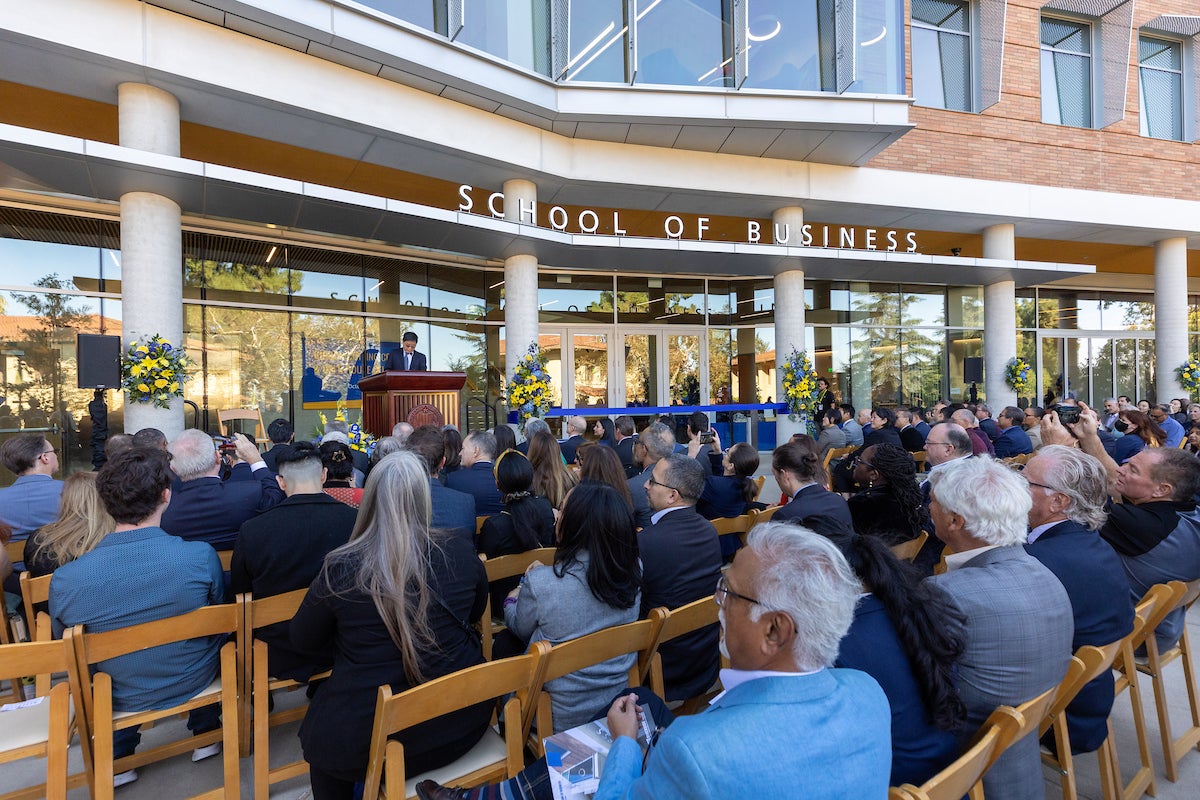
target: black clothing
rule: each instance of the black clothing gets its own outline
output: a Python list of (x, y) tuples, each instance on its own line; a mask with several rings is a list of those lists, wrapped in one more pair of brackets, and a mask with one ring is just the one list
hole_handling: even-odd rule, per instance
[(847, 502), (855, 530), (858, 534), (877, 536), (890, 546), (908, 541), (919, 536), (922, 530), (928, 531), (931, 527), (927, 511), (921, 507), (919, 527), (915, 530), (911, 529), (905, 509), (885, 485), (868, 488), (850, 497)]

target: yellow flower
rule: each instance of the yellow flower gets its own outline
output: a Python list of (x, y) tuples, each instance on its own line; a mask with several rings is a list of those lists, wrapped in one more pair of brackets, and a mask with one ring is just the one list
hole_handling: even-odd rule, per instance
[(138, 391), (145, 393), (149, 393), (150, 389), (149, 386), (144, 383), (139, 383), (137, 386)]
[(177, 381), (170, 384), (169, 389), (172, 393), (177, 393), (180, 389), (180, 385)]
[(154, 381), (154, 386), (159, 389), (164, 388), (169, 385), (167, 381), (161, 378), (159, 378)]

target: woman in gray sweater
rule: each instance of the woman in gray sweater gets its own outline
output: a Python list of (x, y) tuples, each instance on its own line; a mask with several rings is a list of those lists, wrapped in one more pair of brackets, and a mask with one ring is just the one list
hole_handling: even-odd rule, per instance
[[(525, 643), (541, 640), (556, 644), (610, 627), (638, 620), (642, 571), (639, 559), (635, 522), (629, 505), (612, 486), (586, 480), (568, 494), (558, 521), (558, 545), (552, 567), (535, 562), (527, 571), (521, 585), (505, 599), (504, 614), (508, 629)], [(593, 717), (598, 703), (615, 696), (627, 686), (627, 673), (636, 655), (630, 654), (597, 664), (547, 683), (546, 688), (551, 694), (555, 733), (585, 723)]]

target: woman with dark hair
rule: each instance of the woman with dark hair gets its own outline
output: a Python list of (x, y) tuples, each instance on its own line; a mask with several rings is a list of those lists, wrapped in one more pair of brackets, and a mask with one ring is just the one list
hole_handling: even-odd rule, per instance
[(333, 440), (320, 444), (320, 454), (323, 465), (328, 472), (323, 486), (325, 493), (341, 502), (356, 508), (360, 506), (363, 495), (363, 489), (353, 487), (353, 455), (350, 446), (340, 441)]
[(461, 465), (461, 454), (463, 443), (462, 437), (458, 429), (448, 424), (442, 429), (445, 457), (445, 463), (440, 472), (440, 476), (444, 483), (445, 476), (459, 469)]
[[(493, 470), (503, 505), (503, 511), (485, 520), (476, 543), (478, 551), (491, 558), (555, 545), (555, 523), (553, 509), (545, 497), (535, 496), (531, 491), (534, 472), (529, 460), (518, 451), (508, 451), (500, 455), (495, 464)], [(492, 585), (493, 609), (500, 608), (505, 596), (517, 585), (517, 578)]]
[(873, 407), (871, 411), (871, 431), (864, 437), (864, 447), (877, 444), (889, 444), (903, 448), (898, 429), (895, 427), (896, 421), (896, 415), (892, 409), (884, 407)]
[(837, 400), (830, 388), (828, 380), (823, 377), (817, 377), (817, 401), (821, 412), (827, 411), (837, 407)]
[[(609, 627), (638, 620), (642, 572), (632, 509), (612, 487), (587, 480), (570, 492), (558, 522), (558, 545), (552, 567), (535, 563), (528, 569), (521, 585), (504, 601), (504, 616), (509, 631), (523, 642), (545, 640), (554, 645)], [(627, 685), (627, 673), (636, 655), (630, 654), (597, 664), (545, 684), (551, 694), (554, 731), (566, 730), (588, 721), (594, 714), (598, 697), (613, 697)]]
[[(350, 800), (356, 783), (365, 779), (378, 686), (389, 685), (396, 694), (424, 682), (483, 662), (481, 643), (472, 625), (480, 619), (486, 600), (487, 576), (470, 543), (461, 536), (435, 533), (428, 526), (431, 510), (428, 466), (413, 453), (404, 450), (384, 458), (371, 472), (357, 521), (348, 543), (330, 552), (290, 625), (292, 645), (303, 652), (333, 652), (334, 664), (330, 678), (317, 686), (299, 733), (315, 800)], [(488, 727), (494, 704), (482, 703), (452, 713), (397, 735), (404, 746), (405, 769), (413, 775), (446, 765), (472, 750)]]
[(918, 579), (909, 565), (899, 561), (879, 538), (849, 533), (833, 532), (826, 534), (843, 553), (867, 592), (855, 608), (854, 622), (840, 644), (836, 667), (862, 670), (876, 679), (890, 702), (892, 726), (892, 759), (890, 785), (921, 785), (955, 760), (959, 754), (954, 731), (965, 717), (965, 707), (955, 688), (954, 669), (966, 646), (965, 617), (938, 587)]
[(847, 500), (856, 533), (878, 537), (890, 546), (915, 538), (932, 527), (923, 500), (923, 495), (915, 477), (915, 464), (911, 455), (901, 447), (883, 444), (866, 447), (856, 459), (853, 468), (853, 478), (862, 489)]
[(611, 448), (615, 449), (617, 445), (615, 434), (615, 427), (613, 421), (605, 416), (597, 419), (593, 426), (593, 434), (597, 437), (596, 441)]
[(1188, 418), (1187, 409), (1190, 400), (1187, 398), (1176, 398), (1171, 400), (1169, 404), (1172, 417), (1186, 430), (1189, 426), (1190, 422)]
[(1116, 442), (1113, 453), (1113, 458), (1120, 466), (1146, 447), (1160, 447), (1166, 439), (1165, 432), (1146, 414), (1134, 409), (1127, 409), (1119, 412), (1118, 419), (1113, 428), (1123, 434)]
[(708, 477), (696, 507), (697, 512), (707, 519), (734, 517), (744, 514), (752, 508), (766, 508), (764, 504), (753, 502), (758, 489), (752, 479), (760, 464), (759, 454), (753, 446), (743, 441), (726, 449), (721, 462), (723, 470), (721, 475)]
[(545, 497), (555, 509), (560, 509), (567, 494), (576, 483), (576, 479), (564, 463), (560, 446), (552, 434), (545, 430), (536, 432), (529, 441), (528, 457), (533, 470), (533, 493)]
[(496, 452), (498, 456), (509, 450), (516, 450), (517, 443), (515, 433), (509, 425), (505, 424), (500, 424), (495, 427), (492, 432), (496, 439), (497, 447)]
[(582, 445), (577, 452), (577, 460), (582, 456), (579, 478), (580, 482), (591, 481), (606, 484), (615, 489), (632, 508), (633, 504), (624, 470), (615, 449), (596, 445), (585, 449)]

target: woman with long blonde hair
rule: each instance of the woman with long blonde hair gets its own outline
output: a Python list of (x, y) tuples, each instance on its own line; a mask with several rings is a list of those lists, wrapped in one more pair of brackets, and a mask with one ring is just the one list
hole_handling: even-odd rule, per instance
[(81, 472), (70, 475), (64, 482), (57, 520), (44, 526), (30, 536), (25, 545), (23, 561), (34, 578), (50, 574), (58, 567), (74, 560), (93, 549), (116, 525), (107, 512), (96, 490), (96, 473)]
[[(290, 625), (291, 644), (303, 652), (333, 652), (334, 664), (331, 677), (317, 688), (299, 732), (315, 800), (351, 798), (354, 784), (365, 779), (377, 687), (386, 683), (397, 693), (423, 682), (483, 662), (480, 637), (471, 625), (481, 617), (487, 595), (487, 577), (471, 543), (461, 536), (431, 531), (429, 524), (431, 506), (428, 467), (413, 452), (401, 451), (383, 458), (370, 473), (350, 541), (330, 553)], [(449, 714), (398, 737), (404, 744), (406, 770), (413, 774), (444, 766), (466, 753), (479, 741), (490, 720), (490, 706), (486, 703)]]

